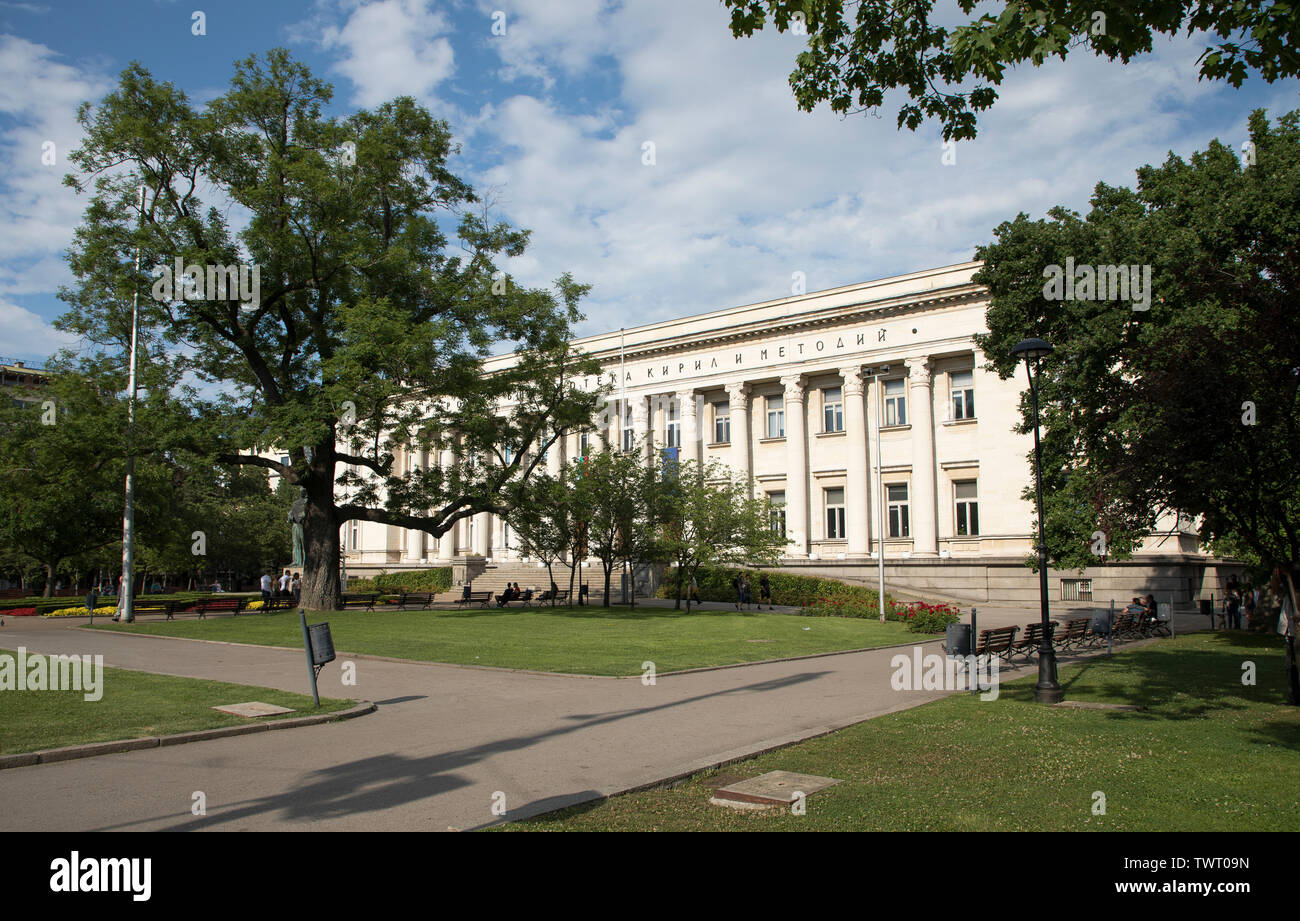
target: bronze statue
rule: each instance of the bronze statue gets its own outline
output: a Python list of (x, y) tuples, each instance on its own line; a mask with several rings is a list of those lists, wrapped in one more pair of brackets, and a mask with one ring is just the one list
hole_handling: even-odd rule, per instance
[(300, 487), (298, 499), (293, 503), (289, 512), (288, 519), (292, 526), (292, 565), (300, 567), (305, 566), (304, 534), (303, 523), (306, 517), (307, 498), (305, 488)]

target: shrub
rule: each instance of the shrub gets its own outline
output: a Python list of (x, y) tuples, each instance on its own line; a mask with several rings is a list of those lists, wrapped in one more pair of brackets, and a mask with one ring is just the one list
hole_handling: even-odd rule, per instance
[[(878, 614), (877, 592), (872, 589), (831, 579), (767, 570), (774, 603), (812, 609), (831, 599), (838, 603), (838, 607), (846, 611), (832, 616), (868, 616), (865, 610), (870, 609)], [(744, 571), (750, 578), (752, 600), (757, 603), (759, 595), (758, 581), (763, 571), (701, 567), (696, 576), (701, 600), (731, 602), (735, 601), (735, 591), (731, 585), (732, 577)], [(671, 569), (656, 593), (656, 597), (671, 599), (677, 597), (678, 570)], [(848, 606), (862, 607), (864, 614), (847, 613)]]
[(412, 592), (432, 592), (436, 593), (450, 591), (452, 586), (452, 567), (438, 567), (429, 569), (382, 573), (372, 578), (362, 579), (350, 579), (345, 591), (350, 592), (381, 592), (394, 593), (403, 591)]
[[(42, 616), (49, 617), (82, 616), (88, 616), (87, 610), (84, 604), (80, 606), (58, 609), (46, 613)], [(117, 610), (115, 606), (102, 606), (95, 608), (94, 614), (99, 615), (111, 615), (115, 614)]]

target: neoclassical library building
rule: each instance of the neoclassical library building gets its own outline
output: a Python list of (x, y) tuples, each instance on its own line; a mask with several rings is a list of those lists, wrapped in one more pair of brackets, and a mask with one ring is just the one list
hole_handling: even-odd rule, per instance
[[(552, 473), (590, 447), (592, 439), (676, 454), (684, 459), (720, 461), (753, 480), (755, 491), (771, 499), (774, 523), (790, 540), (781, 568), (874, 583), (879, 553), (884, 553), (888, 586), (968, 601), (1029, 601), (1038, 597), (1038, 580), (1025, 563), (1034, 548), (1033, 505), (1021, 495), (1032, 482), (1032, 436), (1014, 433), (1025, 375), (1006, 380), (987, 370), (973, 336), (985, 330), (986, 291), (971, 280), (981, 263), (970, 262), (585, 337), (573, 344), (599, 361), (609, 393), (595, 433), (570, 435), (546, 457)], [(1121, 602), (1151, 590), (1162, 601), (1184, 602), (1215, 592), (1234, 566), (1200, 552), (1193, 522), (1170, 517), (1131, 560), (1078, 571), (1050, 572), (1053, 602)], [(506, 520), (480, 513), (441, 538), (371, 522), (349, 522), (343, 534), (347, 569), (352, 574), (471, 561), (527, 572)], [(488, 372), (513, 359), (504, 355), (487, 362)]]

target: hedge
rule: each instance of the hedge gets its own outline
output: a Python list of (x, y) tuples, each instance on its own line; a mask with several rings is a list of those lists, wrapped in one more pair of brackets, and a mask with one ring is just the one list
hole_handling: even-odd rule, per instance
[[(727, 568), (700, 568), (696, 575), (700, 599), (708, 601), (734, 602), (737, 595), (730, 582), (739, 573), (747, 574), (750, 580), (752, 600), (757, 603), (759, 596), (759, 580), (763, 572), (768, 576), (774, 603), (800, 607), (810, 607), (828, 599), (878, 608), (877, 593), (874, 589), (826, 578), (798, 575), (777, 571), (758, 571)], [(664, 581), (656, 592), (656, 597), (671, 599), (677, 598), (678, 570), (674, 568), (667, 573)], [(886, 593), (887, 605), (892, 598)]]
[(430, 569), (402, 571), (391, 573), (382, 573), (372, 578), (350, 580), (345, 590), (349, 592), (446, 592), (452, 589), (452, 567), (438, 567)]

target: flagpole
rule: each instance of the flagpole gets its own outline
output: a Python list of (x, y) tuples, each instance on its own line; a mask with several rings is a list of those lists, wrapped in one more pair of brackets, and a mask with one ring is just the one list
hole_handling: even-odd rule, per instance
[[(134, 621), (133, 605), (134, 495), (134, 431), (137, 390), (136, 372), (137, 364), (139, 272), (140, 268), (140, 248), (137, 242), (135, 257), (135, 274), (133, 278), (133, 298), (129, 374), (128, 425), (123, 530), (122, 578), (119, 590), (118, 616), (114, 618), (128, 623)], [(143, 183), (139, 188), (139, 214), (138, 229), (143, 223), (145, 188)]]

